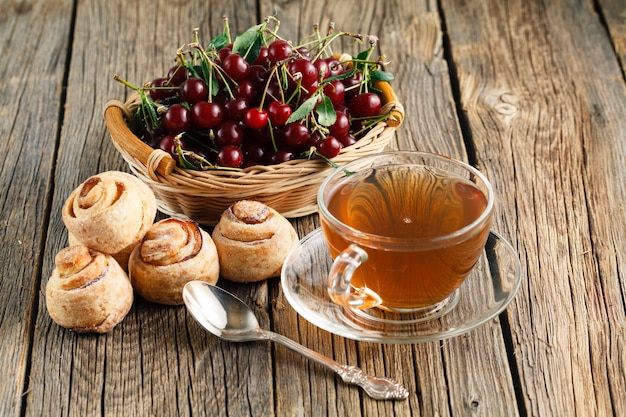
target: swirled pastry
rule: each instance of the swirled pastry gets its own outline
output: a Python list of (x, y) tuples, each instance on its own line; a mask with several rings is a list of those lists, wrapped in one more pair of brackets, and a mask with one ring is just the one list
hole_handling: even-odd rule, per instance
[(183, 303), (182, 292), (184, 285), (191, 280), (199, 280), (214, 284), (218, 281), (220, 267), (216, 248), (209, 234), (192, 221), (169, 218), (155, 223), (147, 233), (142, 241), (133, 251), (129, 260), (129, 270), (132, 284), (136, 292), (145, 299), (160, 304), (178, 305)]
[(46, 286), (46, 306), (49, 314), (54, 321), (61, 326), (79, 332), (90, 332), (105, 333), (111, 330), (124, 319), (133, 304), (133, 289), (126, 273), (112, 257), (84, 246), (71, 246), (61, 250), (56, 256), (55, 261), (56, 266)]
[(156, 200), (154, 194), (147, 185), (137, 178), (127, 173), (115, 171), (109, 171), (92, 176), (86, 180), (70, 194), (62, 209), (62, 218), (68, 230), (70, 246), (79, 243), (96, 250), (112, 255), (125, 270), (131, 250), (139, 243), (154, 221), (156, 213)]
[(291, 223), (276, 211), (264, 204), (256, 201), (242, 200), (231, 205), (222, 215), (212, 234), (220, 258), (221, 276), (232, 281), (241, 282), (251, 282), (260, 281), (280, 274), (283, 263), (288, 253), (298, 240), (298, 235)]

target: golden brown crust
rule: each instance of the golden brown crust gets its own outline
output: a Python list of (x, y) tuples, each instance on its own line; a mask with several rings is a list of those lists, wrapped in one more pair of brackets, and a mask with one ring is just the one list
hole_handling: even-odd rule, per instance
[(148, 232), (140, 244), (133, 251), (129, 260), (129, 268), (132, 285), (140, 296), (145, 299), (156, 303), (174, 305), (183, 304), (182, 291), (185, 284), (192, 280), (199, 280), (215, 284), (219, 277), (219, 260), (215, 246), (209, 234), (200, 228), (198, 224), (192, 221), (170, 218), (155, 223)]
[(232, 281), (241, 282), (255, 282), (279, 275), (284, 261), (288, 253), (298, 240), (298, 236), (291, 223), (276, 211), (262, 203), (255, 201), (242, 200), (231, 205), (223, 214), (212, 235), (220, 258), (221, 276)]
[(147, 185), (137, 178), (127, 173), (115, 171), (108, 171), (90, 177), (72, 192), (64, 204), (62, 210), (62, 218), (68, 230), (70, 245), (79, 243), (96, 250), (113, 255), (123, 268), (127, 269), (127, 261), (131, 251), (141, 240), (154, 221), (156, 213), (156, 200), (154, 194)]
[(105, 333), (111, 330), (124, 319), (133, 304), (133, 290), (127, 275), (115, 260), (110, 256), (80, 245), (64, 248), (58, 253), (55, 259), (56, 266), (46, 286), (46, 306), (50, 316), (60, 326), (79, 332), (90, 332)]

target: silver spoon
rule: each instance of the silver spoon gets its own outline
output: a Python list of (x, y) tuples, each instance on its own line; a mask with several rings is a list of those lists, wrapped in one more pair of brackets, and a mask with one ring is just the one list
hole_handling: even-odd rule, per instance
[(378, 400), (397, 399), (406, 399), (409, 393), (406, 388), (393, 379), (367, 375), (359, 367), (342, 365), (335, 361), (307, 348), (288, 338), (279, 334), (261, 329), (253, 312), (245, 303), (230, 293), (220, 288), (201, 281), (191, 281), (184, 286), (183, 293), (183, 300), (189, 312), (204, 328), (216, 336), (232, 342), (240, 342), (266, 340), (275, 342), (303, 355), (309, 359), (331, 369), (341, 377), (344, 382), (361, 386), (366, 393), (371, 397)]

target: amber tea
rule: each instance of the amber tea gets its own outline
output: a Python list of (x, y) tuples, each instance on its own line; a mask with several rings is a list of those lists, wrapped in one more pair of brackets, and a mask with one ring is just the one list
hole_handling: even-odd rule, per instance
[(490, 215), (484, 216), (489, 204), (488, 198), (474, 182), (455, 174), (421, 165), (405, 164), (373, 167), (347, 175), (326, 193), (325, 209), (341, 227), (335, 227), (325, 216), (321, 216), (324, 233), (333, 258), (357, 248), (350, 256), (358, 258), (363, 250), (367, 259), (355, 269), (350, 281), (351, 287), (368, 296), (365, 307), (372, 303), (393, 311), (410, 311), (435, 305), (445, 299), (458, 288), (474, 266), (481, 253), (489, 233)]

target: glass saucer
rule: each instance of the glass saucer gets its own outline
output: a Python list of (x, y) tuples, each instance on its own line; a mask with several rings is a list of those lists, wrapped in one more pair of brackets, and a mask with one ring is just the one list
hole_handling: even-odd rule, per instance
[(327, 292), (327, 278), (332, 262), (322, 231), (318, 228), (306, 236), (294, 247), (285, 260), (281, 276), (281, 284), (287, 300), (298, 313), (313, 324), (327, 331), (353, 340), (383, 343), (417, 343), (443, 339), (463, 334), (491, 320), (505, 309), (518, 291), (522, 275), (520, 260), (513, 247), (504, 238), (491, 231), (484, 252), (474, 269), (452, 297), (451, 304), (444, 314), (431, 319), (406, 313), (391, 313), (376, 308), (365, 310), (350, 309), (339, 306), (332, 302)]

